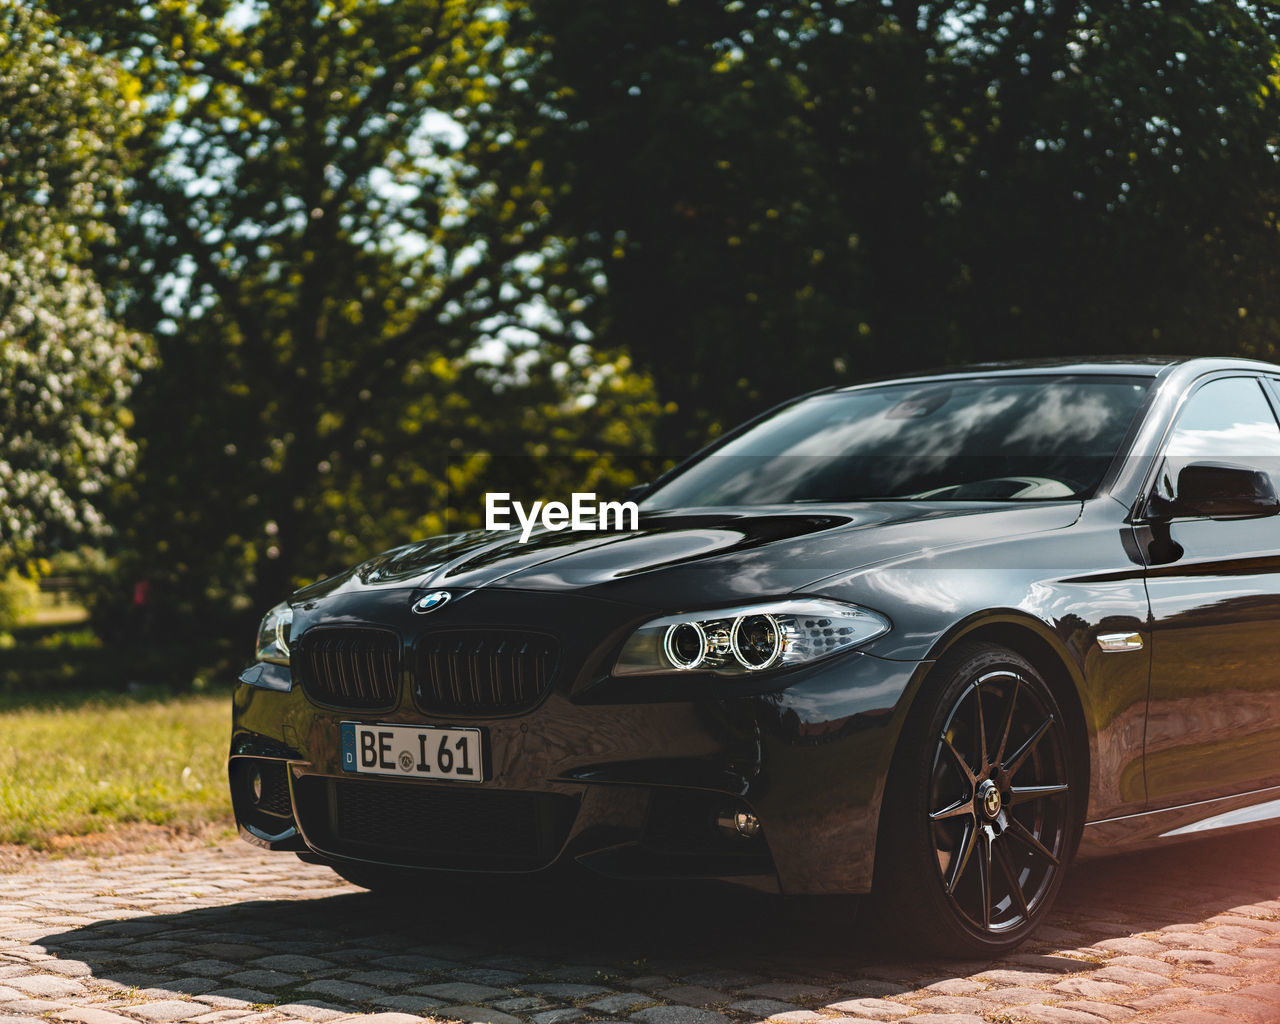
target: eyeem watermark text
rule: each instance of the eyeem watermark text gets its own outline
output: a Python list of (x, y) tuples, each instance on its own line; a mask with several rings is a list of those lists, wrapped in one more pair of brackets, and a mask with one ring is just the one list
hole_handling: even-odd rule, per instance
[(485, 499), (486, 510), (485, 527), (491, 531), (506, 531), (514, 528), (510, 520), (513, 512), (521, 530), (520, 543), (526, 543), (532, 531), (538, 525), (552, 531), (570, 530), (589, 532), (600, 530), (638, 530), (638, 505), (631, 501), (613, 502), (609, 501), (597, 502), (595, 492), (572, 493), (570, 504), (555, 501), (545, 502), (538, 500), (527, 507), (521, 502), (511, 500), (509, 492), (489, 492)]

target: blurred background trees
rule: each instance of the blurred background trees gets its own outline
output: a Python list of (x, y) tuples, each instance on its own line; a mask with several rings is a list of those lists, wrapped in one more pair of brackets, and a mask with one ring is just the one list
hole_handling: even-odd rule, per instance
[(78, 535), (103, 536), (107, 531), (99, 500), (105, 489), (131, 469), (136, 448), (126, 432), (132, 421), (127, 405), (136, 371), (144, 364), (144, 338), (120, 325), (87, 264), (91, 245), (115, 243), (110, 221), (122, 190), (121, 161), (137, 103), (137, 85), (121, 69), (60, 35), (48, 14), (4, 1), (0, 6), (0, 575), (17, 559)]
[(558, 224), (609, 281), (589, 324), (653, 372), (660, 396), (678, 407), (663, 423), (663, 440), (674, 448), (810, 386), (966, 361), (1091, 352), (1272, 353), (1277, 325), (1276, 141), (1280, 120), (1276, 27), (1271, 7), (1221, 0), (1182, 4), (1141, 0), (1013, 2), (639, 2), (590, 6), (569, 0), (529, 0), (528, 44), (544, 54), (536, 79), (545, 103), (564, 112), (558, 130), (536, 136), (546, 180), (559, 184)]
[[(931, 365), (1040, 355), (1149, 351), (1274, 356), (1280, 313), (1280, 238), (1276, 226), (1280, 48), (1271, 7), (1237, 0), (1079, 2), (624, 0), (597, 5), (560, 0), (325, 0), (50, 0), (57, 54), (27, 68), (4, 46), (4, 196), (12, 174), (97, 175), (88, 207), (69, 186), (31, 186), (52, 219), (77, 226), (67, 263), (80, 286), (23, 293), (30, 317), (96, 338), (115, 363), (73, 358), (104, 419), (88, 431), (114, 453), (92, 476), (67, 478), (81, 525), (108, 511), (116, 527), (117, 597), (142, 580), (181, 635), (224, 634), (298, 583), (408, 537), (477, 523), (486, 487), (543, 497), (580, 487), (615, 493), (744, 417), (801, 390)], [(104, 144), (88, 157), (61, 140), (95, 102)], [(5, 334), (0, 364), (56, 365), (36, 344)], [(57, 108), (21, 98), (43, 75), (66, 76)], [(5, 412), (0, 457), (25, 433), (19, 411)], [(4, 510), (37, 508), (16, 496), (13, 470), (0, 476)], [(120, 429), (131, 420), (140, 455), (132, 471)], [(142, 367), (139, 334), (152, 340), (154, 364)], [(34, 16), (6, 0), (7, 24)], [(65, 543), (69, 517), (43, 543)]]
[[(145, 379), (136, 401), (143, 456), (123, 503), (129, 573), (148, 582), (169, 613), (220, 631), (224, 612), (255, 612), (297, 584), (411, 536), (479, 522), (479, 477), (495, 455), (513, 456), (550, 443), (563, 453), (642, 449), (652, 411), (646, 383), (606, 346), (589, 347), (572, 311), (579, 298), (551, 226), (541, 169), (527, 154), (529, 126), (511, 124), (497, 99), (510, 55), (500, 8), (430, 1), (323, 5), (295, 2), (68, 5), (62, 20), (132, 69), (147, 95), (119, 246), (104, 254), (103, 269), (134, 323), (154, 336), (161, 369)], [(503, 460), (514, 490), (539, 486), (539, 468), (530, 460)]]

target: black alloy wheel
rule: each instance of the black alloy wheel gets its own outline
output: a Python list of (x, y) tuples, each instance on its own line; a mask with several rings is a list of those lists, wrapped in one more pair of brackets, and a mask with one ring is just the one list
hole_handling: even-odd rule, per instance
[(877, 881), (877, 899), (910, 944), (954, 955), (995, 955), (1022, 943), (1045, 915), (1055, 896), (1078, 837), (1079, 808), (1084, 798), (1073, 770), (1069, 731), (1054, 694), (1031, 664), (1012, 651), (986, 644), (965, 647), (936, 668), (918, 698), (920, 711), (907, 726), (884, 809)]

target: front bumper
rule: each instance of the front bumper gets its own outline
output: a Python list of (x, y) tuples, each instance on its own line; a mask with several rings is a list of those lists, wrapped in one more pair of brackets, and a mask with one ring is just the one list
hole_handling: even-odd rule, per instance
[[(426, 714), (415, 707), (408, 680), (395, 708), (371, 714), (320, 707), (277, 665), (248, 670), (235, 690), (230, 766), (233, 803), (242, 836), (261, 846), (310, 854), (332, 862), (353, 861), (456, 871), (528, 872), (569, 861), (619, 877), (716, 878), (794, 893), (857, 893), (870, 889), (880, 800), (912, 680), (925, 667), (854, 653), (786, 675), (744, 694), (726, 682), (698, 689), (682, 678), (623, 682), (606, 677), (609, 654), (649, 612), (576, 597), (478, 591), (460, 603), (450, 624), (511, 623), (596, 639), (577, 650), (567, 641), (550, 691), (533, 707), (517, 713), (470, 716)], [(343, 770), (338, 729), (344, 721), (479, 728), (488, 754), (483, 785), (358, 776)], [(376, 623), (408, 635), (425, 627), (404, 614), (415, 593), (399, 590), (380, 607), (319, 607), (296, 612), (294, 636), (316, 622)], [(739, 812), (754, 814), (764, 827), (749, 839), (723, 824)]]

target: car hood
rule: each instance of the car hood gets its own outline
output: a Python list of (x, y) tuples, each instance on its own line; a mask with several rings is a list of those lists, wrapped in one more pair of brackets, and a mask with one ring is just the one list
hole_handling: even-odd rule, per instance
[(538, 530), (523, 544), (518, 530), (501, 533), (478, 531), (441, 536), (388, 551), (341, 575), (298, 592), (297, 601), (372, 589), (465, 589), (486, 588), (585, 593), (602, 599), (647, 605), (692, 605), (752, 598), (801, 590), (825, 578), (888, 561), (937, 556), (940, 552), (1014, 536), (1066, 528), (1078, 518), (1082, 503), (1057, 501), (1038, 504), (931, 502), (884, 502), (797, 508), (793, 506), (678, 510), (642, 514), (636, 531), (600, 533)]

